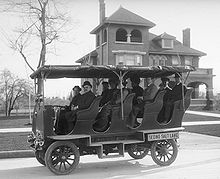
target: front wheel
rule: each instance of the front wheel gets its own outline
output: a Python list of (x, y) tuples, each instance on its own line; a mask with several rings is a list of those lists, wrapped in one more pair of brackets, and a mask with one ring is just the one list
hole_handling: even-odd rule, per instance
[(45, 153), (46, 152), (42, 151), (37, 150), (36, 152), (35, 150), (35, 156), (38, 162), (43, 165), (46, 166), (44, 159)]
[(133, 144), (129, 147), (128, 152), (128, 153), (132, 158), (137, 159), (141, 159), (145, 157), (148, 153), (149, 152), (149, 148), (146, 147), (146, 146), (139, 144)]
[(71, 142), (67, 141), (58, 141), (53, 143), (48, 147), (48, 148), (45, 155), (45, 161), (46, 165), (49, 169), (49, 170), (58, 175), (65, 175), (71, 173), (77, 166), (78, 165), (80, 156), (79, 151), (76, 146), (76, 145)]
[(167, 166), (173, 163), (175, 160), (177, 156), (178, 150), (176, 142), (174, 140), (170, 139), (171, 140), (154, 141), (151, 146), (151, 156), (154, 162), (159, 165), (162, 166)]

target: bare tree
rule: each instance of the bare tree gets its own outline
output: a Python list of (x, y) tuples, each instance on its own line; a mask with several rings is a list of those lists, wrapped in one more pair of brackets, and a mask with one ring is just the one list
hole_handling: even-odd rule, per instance
[(37, 69), (45, 64), (46, 60), (46, 55), (48, 51), (48, 46), (54, 42), (61, 39), (62, 34), (67, 29), (65, 29), (68, 19), (65, 14), (58, 12), (55, 0), (30, 0), (14, 1), (14, 0), (10, 2), (10, 9), (15, 9), (22, 13), (24, 21), (22, 29), (17, 30), (18, 36), (15, 40), (9, 39), (10, 45), (11, 48), (19, 52), (26, 63), (33, 72), (36, 68), (33, 67), (30, 62), (30, 58), (27, 54), (31, 53), (27, 50), (30, 45), (39, 44), (34, 47), (39, 49), (39, 57), (37, 65)]
[(31, 82), (27, 80), (23, 79), (21, 79), (13, 75), (10, 71), (5, 69), (0, 74), (0, 98), (3, 100), (5, 108), (5, 114), (6, 116), (10, 116), (11, 112), (14, 108), (16, 101), (20, 98), (29, 94), (30, 90), (33, 94), (33, 86)]

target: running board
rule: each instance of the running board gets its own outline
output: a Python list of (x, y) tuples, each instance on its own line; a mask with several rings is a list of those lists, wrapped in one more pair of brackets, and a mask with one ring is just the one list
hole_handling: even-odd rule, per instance
[(97, 150), (98, 157), (101, 159), (107, 158), (111, 158), (124, 157), (124, 152), (125, 152), (124, 148), (124, 144), (123, 143), (119, 143), (117, 144), (113, 144), (115, 145), (114, 150), (115, 148), (115, 152), (113, 153), (108, 153), (108, 145), (113, 145), (111, 144), (105, 144), (98, 147)]

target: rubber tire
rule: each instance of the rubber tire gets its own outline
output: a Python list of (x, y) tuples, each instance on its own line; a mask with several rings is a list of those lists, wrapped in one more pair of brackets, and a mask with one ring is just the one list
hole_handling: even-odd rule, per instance
[(148, 154), (149, 150), (148, 148), (145, 148), (145, 150), (143, 154), (139, 155), (134, 154), (134, 150), (133, 149), (138, 147), (138, 144), (132, 144), (128, 149), (128, 153), (132, 158), (137, 159), (142, 159), (143, 158)]
[[(38, 162), (43, 165), (46, 166), (44, 158), (41, 157), (41, 155), (43, 155), (44, 157), (45, 153), (46, 152), (37, 150), (36, 152), (35, 150), (35, 156)], [(43, 154), (41, 154), (42, 152)]]
[(171, 157), (168, 161), (164, 161), (166, 162), (159, 160), (161, 159), (158, 159), (156, 155), (157, 155), (156, 149), (158, 142), (163, 142), (161, 141), (154, 141), (151, 146), (151, 156), (153, 160), (157, 165), (162, 166), (167, 166), (173, 163), (175, 160), (177, 156), (178, 152), (178, 148), (176, 142), (172, 139), (168, 139), (170, 140), (164, 140), (170, 143), (173, 149), (173, 153)]
[[(53, 143), (48, 147), (48, 148), (45, 155), (45, 162), (48, 169), (52, 172), (57, 175), (65, 175), (70, 173), (77, 167), (79, 163), (80, 155), (79, 151), (76, 145), (73, 143), (69, 141), (57, 141)], [(54, 150), (58, 147), (60, 147), (61, 146), (67, 146), (72, 149), (72, 154), (74, 154), (75, 158), (73, 165), (70, 166), (69, 169), (62, 172), (63, 171), (59, 171), (54, 167), (53, 166), (51, 159), (51, 155)]]

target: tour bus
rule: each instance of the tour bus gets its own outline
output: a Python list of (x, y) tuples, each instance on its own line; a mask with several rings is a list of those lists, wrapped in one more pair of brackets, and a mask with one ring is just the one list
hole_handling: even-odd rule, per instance
[[(171, 114), (168, 121), (164, 122), (158, 117), (163, 107), (164, 97), (167, 91), (163, 90), (158, 92), (152, 102), (143, 104), (143, 114), (134, 118), (131, 114), (133, 111), (133, 101), (135, 94), (130, 93), (123, 99), (123, 94), (122, 83), (124, 79), (128, 79), (134, 76), (144, 80), (149, 77), (158, 78), (167, 77), (171, 77), (176, 74), (186, 74), (181, 76), (187, 77), (194, 68), (190, 66), (178, 66), (174, 67), (164, 66), (122, 66), (124, 65), (115, 66), (93, 65), (95, 66), (84, 65), (65, 66), (63, 65), (45, 65), (36, 70), (31, 76), (35, 83), (36, 100), (33, 117), (32, 128), (32, 132), (28, 137), (28, 142), (35, 152), (36, 159), (43, 165), (47, 166), (49, 170), (58, 175), (65, 175), (75, 170), (80, 160), (80, 156), (89, 155), (96, 155), (101, 159), (117, 157), (123, 157), (126, 152), (134, 159), (141, 159), (150, 154), (155, 163), (161, 166), (167, 166), (173, 163), (177, 156), (178, 151), (177, 140), (179, 137), (179, 132), (183, 130), (182, 123), (183, 115), (190, 104), (192, 89), (188, 87), (182, 95), (182, 99), (174, 102), (172, 106)], [(99, 115), (103, 107), (99, 104), (103, 96), (97, 95), (91, 104), (88, 109), (78, 110), (76, 114), (76, 119), (71, 130), (64, 133), (58, 132), (63, 120), (61, 116), (70, 110), (64, 105), (45, 105), (45, 81), (52, 79), (61, 79), (63, 78), (72, 78), (91, 79), (94, 81), (99, 81), (111, 78), (118, 79), (120, 84), (121, 102), (111, 106), (111, 114), (108, 123), (100, 127), (96, 125)], [(134, 126), (130, 124), (136, 119), (140, 125)]]

